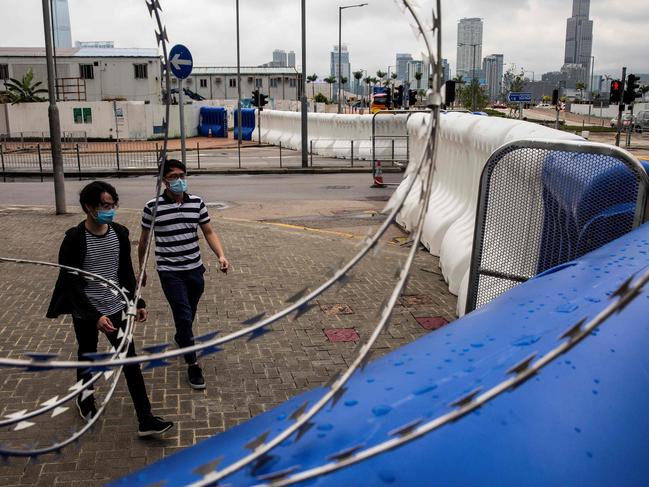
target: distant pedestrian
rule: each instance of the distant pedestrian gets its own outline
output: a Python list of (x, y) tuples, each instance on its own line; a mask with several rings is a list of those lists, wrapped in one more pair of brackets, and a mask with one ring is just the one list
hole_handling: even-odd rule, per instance
[[(212, 227), (207, 209), (201, 198), (187, 192), (186, 167), (181, 161), (170, 159), (164, 163), (163, 174), (165, 189), (162, 194), (148, 202), (144, 208), (142, 218), (142, 229), (138, 249), (140, 267), (142, 266), (150, 231), (154, 229), (156, 266), (163, 291), (170, 305), (176, 328), (175, 341), (179, 347), (184, 348), (194, 345), (193, 323), (199, 302), (204, 290), (204, 277), (205, 269), (200, 254), (198, 230), (200, 228), (208, 244), (218, 259), (220, 271), (227, 273), (229, 266), (220, 239)], [(188, 367), (188, 382), (193, 389), (205, 389), (205, 380), (194, 351), (183, 355)], [(153, 222), (153, 210), (157, 200), (158, 207), (155, 224)]]
[[(80, 204), (86, 215), (86, 219), (66, 232), (59, 253), (59, 264), (80, 269), (100, 276), (125, 289), (130, 299), (134, 295), (136, 284), (131, 258), (129, 232), (127, 228), (113, 221), (118, 203), (118, 196), (114, 187), (106, 182), (96, 181), (84, 187), (80, 194)], [(116, 295), (99, 280), (87, 280), (83, 276), (61, 269), (47, 313), (48, 319), (71, 313), (78, 346), (78, 360), (83, 361), (90, 360), (84, 355), (97, 352), (99, 331), (105, 334), (112, 346), (117, 347), (122, 339), (117, 334), (127, 326), (124, 317), (125, 305), (121, 294)], [(139, 423), (138, 435), (143, 437), (163, 433), (172, 427), (173, 423), (152, 415), (144, 381), (139, 364), (125, 365), (123, 369)], [(97, 411), (93, 394), (83, 400), (80, 394), (75, 401), (80, 414), (87, 422), (96, 415)], [(137, 304), (137, 321), (143, 322), (148, 318), (144, 301), (140, 299)], [(77, 369), (77, 379), (88, 383), (92, 375), (89, 370)], [(134, 343), (130, 342), (126, 357), (136, 357)]]

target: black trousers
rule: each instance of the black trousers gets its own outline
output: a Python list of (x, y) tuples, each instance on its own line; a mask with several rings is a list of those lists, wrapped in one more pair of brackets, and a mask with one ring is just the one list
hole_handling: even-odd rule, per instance
[[(195, 345), (192, 326), (200, 299), (204, 291), (204, 279), (205, 267), (201, 266), (194, 269), (183, 271), (158, 271), (162, 288), (171, 308), (176, 330), (175, 341), (182, 348)], [(197, 362), (197, 356), (194, 351), (183, 355), (187, 364), (193, 364)]]
[[(139, 363), (124, 366), (123, 370), (127, 384), (136, 412), (139, 422), (151, 416), (151, 406), (147, 395), (146, 388)], [(97, 352), (99, 331), (95, 322), (80, 319), (73, 316), (73, 321), (78, 347), (78, 360), (87, 362), (88, 358), (84, 354)], [(125, 329), (126, 321), (121, 319), (121, 312), (108, 317), (116, 329)], [(77, 368), (77, 380), (89, 381), (91, 377), (91, 372), (85, 369)], [(117, 338), (118, 332), (116, 331), (105, 335), (115, 348), (119, 345), (120, 339)], [(127, 349), (127, 358), (136, 356), (134, 344), (132, 341)]]

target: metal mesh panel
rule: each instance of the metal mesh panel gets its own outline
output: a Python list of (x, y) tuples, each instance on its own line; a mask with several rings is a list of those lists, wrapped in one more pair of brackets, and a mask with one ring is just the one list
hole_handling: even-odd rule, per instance
[(608, 146), (578, 143), (556, 143), (540, 141), (519, 141), (499, 149), (487, 162), (482, 175), (467, 303), (467, 312), (488, 303), (497, 296), (536, 275), (558, 265), (575, 259), (621, 236), (640, 224), (644, 218), (648, 179), (639, 162), (625, 152)]

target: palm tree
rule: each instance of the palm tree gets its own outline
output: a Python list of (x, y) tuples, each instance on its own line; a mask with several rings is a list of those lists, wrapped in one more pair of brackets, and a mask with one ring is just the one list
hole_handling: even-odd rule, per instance
[(358, 90), (359, 92), (360, 90), (360, 80), (362, 79), (363, 75), (363, 71), (361, 70), (357, 71), (355, 71), (354, 70), (353, 75), (356, 81), (356, 95), (359, 96)]
[(642, 96), (642, 101), (644, 101), (646, 93), (649, 92), (649, 85), (643, 84), (644, 85), (640, 85), (639, 90)]
[(33, 83), (34, 76), (31, 67), (20, 81), (16, 79), (12, 78), (5, 82), (5, 87), (11, 104), (37, 102), (42, 102), (47, 100), (37, 95), (47, 93), (47, 90), (43, 88), (39, 88), (42, 82)]
[(423, 76), (421, 72), (416, 72), (414, 76), (416, 81), (417, 81), (417, 89), (420, 89), (420, 82)]
[[(307, 76), (307, 83), (314, 83), (316, 80), (317, 82), (318, 77), (316, 73), (311, 74), (313, 75)], [(312, 97), (316, 96), (315, 95), (314, 91), (315, 89), (314, 85), (312, 88)]]
[(328, 77), (323, 80), (330, 85), (330, 99), (333, 99), (333, 84), (336, 83), (336, 76), (332, 75)]
[(385, 77), (387, 73), (382, 71), (383, 70), (378, 70), (376, 73), (377, 77), (381, 80)]

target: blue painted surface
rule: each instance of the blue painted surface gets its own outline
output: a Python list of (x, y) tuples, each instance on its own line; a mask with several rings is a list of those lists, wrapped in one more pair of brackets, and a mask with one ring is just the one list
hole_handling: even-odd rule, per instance
[(532, 93), (526, 92), (510, 92), (508, 95), (508, 101), (511, 102), (531, 102), (532, 100)]
[[(252, 108), (242, 108), (242, 140), (246, 140), (248, 141), (252, 140), (252, 133), (256, 126), (256, 116), (255, 118), (256, 109)], [(233, 135), (234, 139), (238, 139), (238, 109), (235, 109), (233, 113), (233, 118), (234, 124)]]
[(199, 114), (199, 122), (198, 131), (199, 135), (205, 137), (211, 135), (214, 137), (227, 137), (228, 127), (227, 110), (222, 107), (201, 107)]
[[(601, 486), (645, 486), (649, 477), (649, 422), (646, 417), (649, 406), (649, 294), (645, 291), (622, 312), (614, 316), (592, 335), (516, 389), (494, 399), (483, 408), (412, 443), (368, 461), (301, 485), (351, 486), (366, 485), (418, 486), (423, 485), (458, 486), (481, 485), (518, 486), (578, 485)], [(248, 485), (259, 483), (255, 476), (298, 465), (303, 469), (326, 463), (329, 455), (358, 444), (375, 445), (387, 439), (389, 431), (420, 417), (433, 418), (450, 411), (448, 404), (478, 386), (489, 388), (504, 380), (506, 370), (535, 351), (542, 355), (557, 345), (557, 337), (583, 317), (593, 317), (608, 304), (612, 292), (633, 273), (644, 271), (649, 264), (649, 226), (644, 226), (578, 260), (528, 281), (467, 316), (377, 360), (350, 381), (349, 390), (334, 410), (329, 408), (314, 418), (316, 424), (297, 444), (291, 439), (273, 451), (274, 459), (258, 471), (246, 469), (229, 477), (223, 484)], [(224, 466), (247, 454), (243, 445), (270, 428), (272, 437), (291, 422), (288, 416), (306, 399), (311, 404), (325, 392), (319, 388), (303, 394), (256, 418), (126, 477), (112, 485), (143, 486), (166, 480), (166, 487), (184, 485), (199, 478), (190, 471), (222, 455)]]

